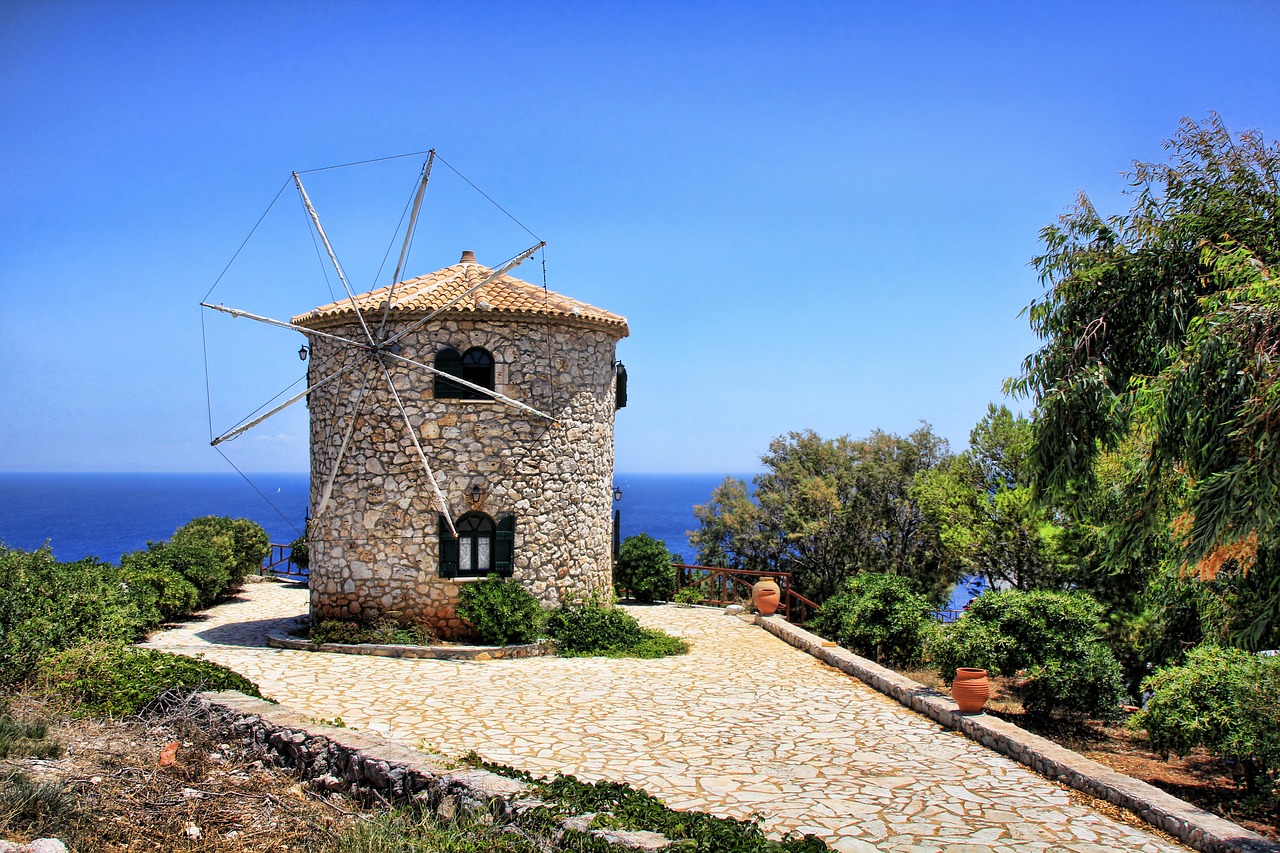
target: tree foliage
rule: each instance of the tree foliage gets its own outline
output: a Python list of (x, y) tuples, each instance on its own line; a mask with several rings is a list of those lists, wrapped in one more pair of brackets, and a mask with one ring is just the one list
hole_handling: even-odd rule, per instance
[(936, 524), (947, 558), (958, 564), (964, 573), (979, 576), (992, 588), (1057, 588), (1066, 577), (1072, 559), (1063, 544), (1065, 519), (1035, 498), (1032, 487), (1033, 476), (1028, 457), (1031, 440), (1031, 422), (1023, 416), (1014, 417), (1007, 407), (990, 405), (986, 416), (970, 431), (970, 448), (954, 458), (947, 466), (925, 471), (914, 493), (925, 514)]
[(955, 567), (945, 562), (936, 527), (924, 514), (912, 490), (919, 475), (950, 461), (948, 444), (925, 424), (905, 438), (877, 430), (864, 439), (824, 439), (812, 431), (796, 432), (774, 439), (762, 460), (766, 470), (755, 478), (753, 496), (746, 483), (730, 478), (713, 493), (710, 503), (694, 508), (701, 527), (690, 535), (701, 564), (792, 571), (797, 590), (820, 601), (837, 591), (845, 578), (864, 571), (908, 576), (929, 599), (940, 600), (955, 581)]
[(1280, 149), (1253, 131), (1233, 136), (1213, 113), (1205, 122), (1186, 120), (1167, 146), (1170, 163), (1135, 163), (1129, 176), (1134, 201), (1128, 214), (1102, 217), (1084, 194), (1058, 224), (1042, 229), (1045, 251), (1033, 261), (1047, 289), (1028, 309), (1032, 327), (1043, 342), (1009, 386), (1016, 392), (1036, 398), (1038, 410), (1030, 453), (1043, 492), (1069, 501), (1096, 488), (1096, 460), (1141, 431), (1142, 463), (1124, 489), (1125, 504), (1108, 531), (1120, 551), (1140, 551), (1172, 516), (1178, 558), (1207, 579), (1228, 564), (1265, 573), (1271, 602), (1241, 639), (1256, 644), (1280, 615), (1280, 561), (1272, 555), (1280, 525), (1280, 460), (1273, 437), (1280, 420), (1280, 293), (1273, 273), (1280, 254)]

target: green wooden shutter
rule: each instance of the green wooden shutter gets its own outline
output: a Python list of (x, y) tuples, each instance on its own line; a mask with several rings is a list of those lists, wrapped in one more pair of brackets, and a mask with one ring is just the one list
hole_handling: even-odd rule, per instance
[(459, 540), (451, 533), (447, 519), (442, 513), (438, 518), (440, 567), (440, 577), (445, 578), (457, 578), (459, 565)]
[(627, 406), (627, 371), (625, 367), (621, 362), (616, 362), (615, 395), (615, 409), (620, 409)]
[[(434, 367), (440, 371), (461, 378), (463, 374), (462, 356), (457, 350), (450, 348), (441, 349), (436, 355)], [(459, 398), (467, 389), (446, 377), (435, 373), (434, 382), (434, 397), (439, 398)]]
[(500, 577), (511, 577), (513, 573), (515, 516), (508, 514), (499, 518), (496, 533), (494, 562), (495, 570)]

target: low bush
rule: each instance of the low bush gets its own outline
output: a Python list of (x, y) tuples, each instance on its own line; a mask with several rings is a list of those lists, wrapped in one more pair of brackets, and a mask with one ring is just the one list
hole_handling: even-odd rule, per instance
[(551, 613), (547, 621), (546, 629), (549, 636), (556, 642), (559, 653), (565, 656), (600, 656), (654, 658), (686, 653), (689, 649), (685, 642), (662, 632), (642, 627), (634, 617), (619, 608), (594, 602), (588, 602), (578, 605), (561, 607)]
[(916, 592), (908, 579), (896, 575), (865, 573), (849, 579), (842, 590), (825, 601), (813, 624), (813, 631), (857, 653), (887, 666), (913, 667), (923, 659), (928, 638), (935, 625), (930, 615), (931, 609), (928, 601)]
[[(686, 810), (673, 810), (652, 794), (627, 784), (607, 781), (585, 782), (567, 773), (544, 779), (508, 766), (488, 763), (473, 752), (462, 757), (462, 762), (529, 784), (539, 798), (549, 805), (527, 810), (517, 820), (524, 824), (522, 836), (532, 828), (553, 826), (556, 819), (571, 815), (593, 815), (590, 827), (653, 832), (664, 835), (673, 842), (671, 849), (725, 853), (825, 853), (831, 849), (816, 835), (792, 832), (780, 838), (769, 838), (762, 828), (763, 816), (755, 815), (745, 820)], [(565, 849), (601, 852), (615, 850), (615, 846), (582, 833), (575, 836), (565, 835)]]
[(517, 582), (491, 575), (481, 580), (464, 585), (460, 593), (457, 614), (470, 623), (481, 642), (494, 645), (506, 645), (530, 643), (537, 639), (542, 629), (544, 614), (536, 598)]
[(164, 563), (180, 574), (198, 590), (197, 609), (211, 605), (230, 588), (232, 581), (231, 573), (217, 546), (211, 547), (191, 538), (180, 541), (176, 539), (162, 545)]
[(121, 559), (121, 576), (147, 630), (151, 630), (165, 623), (190, 615), (200, 603), (200, 592), (169, 559), (176, 553), (174, 547), (150, 542), (148, 549), (123, 555)]
[(1163, 754), (1175, 753), (1184, 756), (1201, 746), (1214, 756), (1234, 761), (1249, 792), (1259, 791), (1263, 778), (1280, 783), (1280, 658), (1265, 658), (1237, 649), (1205, 645), (1190, 651), (1184, 664), (1162, 668), (1143, 681), (1143, 690), (1152, 693), (1144, 709), (1130, 718), (1129, 727), (1147, 732), (1153, 747)]
[(110, 642), (97, 642), (68, 649), (42, 660), (35, 679), (41, 688), (54, 695), (76, 701), (80, 712), (122, 715), (135, 714), (171, 689), (209, 690), (236, 690), (254, 696), (261, 696), (255, 684), (238, 674), (211, 661)]
[(1077, 713), (1086, 714), (1101, 719), (1118, 720), (1123, 714), (1121, 706), (1128, 697), (1124, 686), (1120, 664), (1106, 647), (1094, 643), (1083, 650), (1083, 655), (1054, 658), (1029, 670), (1027, 680), (1017, 689), (1025, 710), (1035, 713), (1047, 713), (1059, 707)]
[(361, 623), (352, 621), (332, 620), (322, 621), (312, 627), (310, 633), (310, 640), (314, 643), (400, 645), (428, 646), (437, 644), (438, 639), (430, 630), (412, 623), (403, 623), (387, 618), (371, 623)]
[(948, 684), (958, 667), (978, 667), (998, 675), (1012, 676), (1022, 674), (1028, 678), (1019, 689), (1025, 708), (1041, 714), (1055, 709), (1111, 717), (1125, 696), (1120, 666), (1112, 652), (1099, 642), (1103, 632), (1100, 607), (1092, 597), (1078, 592), (1028, 591), (989, 591), (974, 599), (961, 619), (940, 629), (929, 644), (931, 662)]
[(208, 565), (200, 567), (201, 579), (187, 576), (201, 591), (203, 604), (207, 604), (229, 591), (239, 588), (247, 575), (257, 573), (270, 550), (269, 537), (261, 526), (249, 520), (210, 516), (206, 516), (192, 520), (178, 529), (170, 539), (170, 546), (193, 545), (209, 549), (215, 556), (219, 571)]
[(643, 533), (625, 539), (621, 545), (614, 575), (615, 586), (629, 591), (635, 599), (641, 601), (667, 600), (674, 593), (676, 582), (676, 570), (670, 553), (663, 542)]
[(58, 563), (47, 546), (32, 552), (0, 547), (0, 685), (13, 685), (29, 677), (42, 656), (85, 642), (102, 641), (131, 642), (143, 636), (144, 622), (117, 567), (89, 558), (70, 563)]
[(306, 532), (290, 543), (289, 547), (290, 551), (288, 561), (300, 571), (306, 571), (309, 567), (309, 547)]
[(682, 604), (699, 604), (705, 600), (705, 594), (700, 583), (695, 585), (687, 586), (677, 590), (674, 596), (674, 602)]

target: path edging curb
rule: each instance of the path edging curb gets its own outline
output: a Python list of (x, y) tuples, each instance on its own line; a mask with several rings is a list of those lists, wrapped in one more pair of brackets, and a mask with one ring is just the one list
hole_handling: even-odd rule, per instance
[(776, 616), (755, 615), (755, 623), (791, 645), (856, 678), (903, 705), (987, 747), (1029, 767), (1044, 776), (1128, 810), (1187, 845), (1205, 853), (1280, 853), (1280, 845), (1218, 816), (1175, 797), (1151, 785), (1118, 772), (1008, 722), (986, 714), (962, 715), (949, 697), (829, 642)]

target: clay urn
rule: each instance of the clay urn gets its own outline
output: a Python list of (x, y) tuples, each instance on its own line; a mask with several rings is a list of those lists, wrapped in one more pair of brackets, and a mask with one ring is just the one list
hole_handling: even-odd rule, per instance
[(780, 597), (781, 591), (779, 585), (771, 578), (763, 578), (752, 586), (752, 599), (757, 610), (761, 615), (768, 616), (773, 615), (780, 603)]
[(951, 692), (959, 712), (968, 714), (981, 712), (990, 694), (988, 672), (984, 669), (962, 667), (957, 669)]

